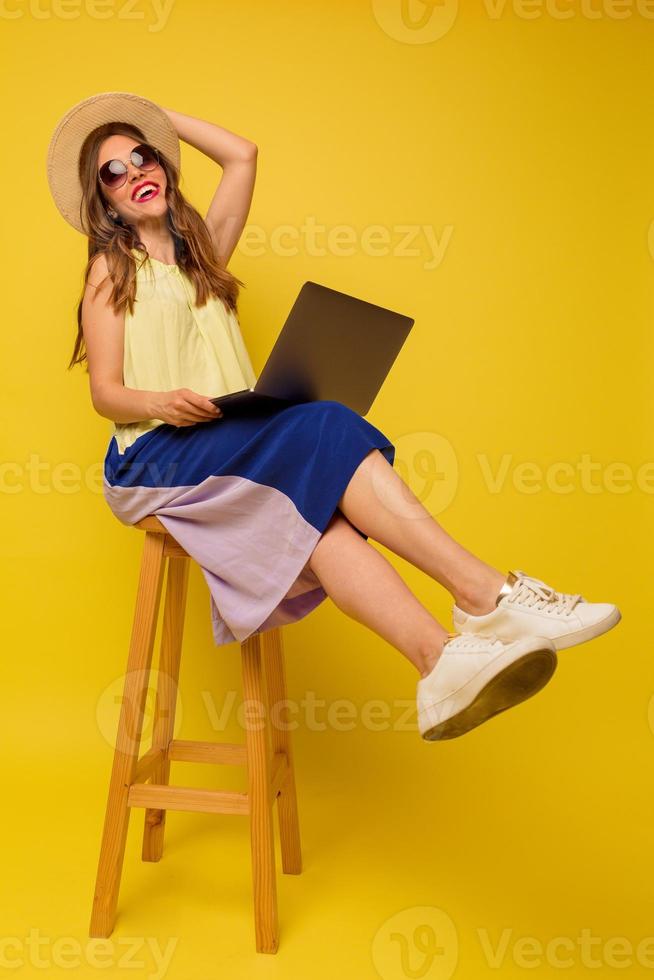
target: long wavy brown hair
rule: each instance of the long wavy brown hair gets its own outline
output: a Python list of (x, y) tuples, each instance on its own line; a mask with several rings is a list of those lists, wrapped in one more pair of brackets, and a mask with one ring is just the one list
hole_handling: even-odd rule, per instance
[[(114, 220), (109, 216), (101, 191), (97, 165), (99, 147), (108, 136), (118, 134), (128, 136), (140, 142), (148, 142), (143, 132), (134, 124), (126, 122), (112, 122), (101, 125), (88, 134), (81, 148), (78, 167), (82, 190), (80, 213), (81, 220), (90, 231), (88, 238), (88, 257), (81, 297), (77, 309), (77, 336), (68, 369), (87, 359), (82, 326), (82, 302), (93, 261), (99, 252), (106, 253), (108, 270), (113, 286), (109, 299), (116, 314), (127, 308), (133, 313), (137, 282), (137, 260), (130, 250), (134, 248), (144, 253), (143, 262), (149, 257), (146, 246), (139, 240), (136, 227), (123, 221), (120, 215)], [(185, 199), (179, 188), (180, 172), (159, 148), (155, 147), (167, 179), (166, 197), (168, 226), (173, 237), (176, 263), (195, 285), (197, 307), (203, 307), (211, 296), (222, 300), (228, 310), (236, 311), (240, 286), (246, 285), (217, 262), (208, 228), (198, 211)]]

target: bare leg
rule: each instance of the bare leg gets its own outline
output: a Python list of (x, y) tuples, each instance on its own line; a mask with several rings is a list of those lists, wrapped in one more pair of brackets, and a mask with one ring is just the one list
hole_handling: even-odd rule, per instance
[(326, 592), (342, 612), (376, 632), (407, 657), (424, 677), (429, 673), (437, 661), (448, 633), (419, 601), (390, 563), (379, 551), (361, 537), (344, 516), (337, 511), (312, 552), (309, 563)]
[(356, 470), (339, 502), (339, 508), (356, 528), (424, 571), (448, 590), (458, 606), (468, 613), (479, 615), (492, 611), (506, 575), (478, 558), (458, 543), (439, 525), (378, 449), (374, 449), (364, 459)]

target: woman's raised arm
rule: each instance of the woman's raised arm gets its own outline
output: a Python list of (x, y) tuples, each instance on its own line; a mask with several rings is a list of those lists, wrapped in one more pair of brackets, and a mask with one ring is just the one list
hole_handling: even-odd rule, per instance
[(216, 257), (222, 266), (226, 267), (239, 240), (250, 209), (256, 175), (258, 149), (255, 143), (216, 124), (166, 108), (161, 107), (171, 120), (180, 138), (208, 156), (222, 167), (223, 173), (208, 210), (205, 220), (213, 241)]

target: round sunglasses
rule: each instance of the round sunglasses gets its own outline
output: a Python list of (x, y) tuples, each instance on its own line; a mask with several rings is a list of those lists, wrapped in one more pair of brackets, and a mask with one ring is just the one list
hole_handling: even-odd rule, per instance
[[(120, 159), (112, 159), (103, 164), (98, 173), (99, 178), (105, 186), (114, 189), (121, 187), (127, 180), (128, 168)], [(147, 171), (153, 170), (160, 162), (157, 150), (148, 144), (142, 143), (133, 148), (130, 153), (130, 160), (135, 167)]]

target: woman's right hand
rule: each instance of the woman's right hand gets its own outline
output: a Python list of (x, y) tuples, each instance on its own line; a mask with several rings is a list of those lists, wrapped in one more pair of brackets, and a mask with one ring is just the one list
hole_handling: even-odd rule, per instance
[(222, 417), (222, 411), (211, 402), (209, 398), (186, 388), (181, 388), (170, 391), (156, 393), (154, 401), (154, 417), (176, 426), (186, 426)]

